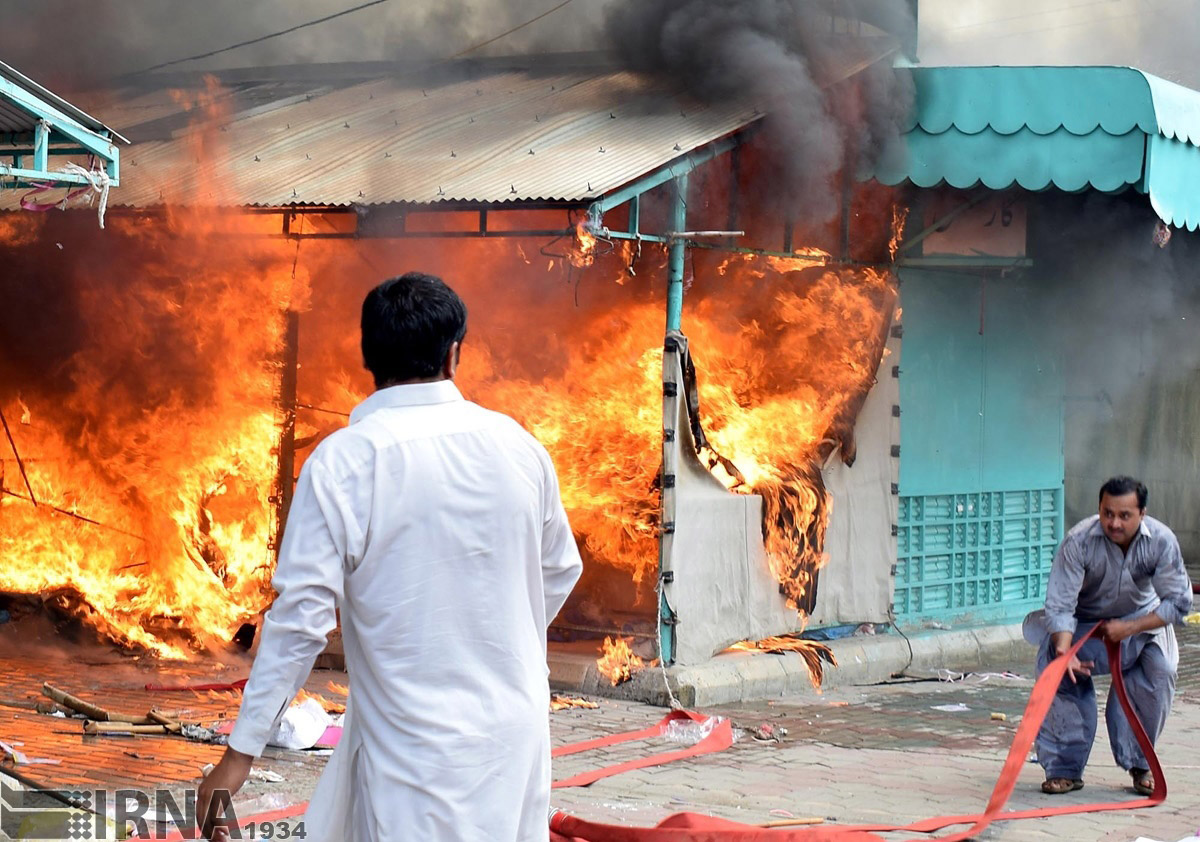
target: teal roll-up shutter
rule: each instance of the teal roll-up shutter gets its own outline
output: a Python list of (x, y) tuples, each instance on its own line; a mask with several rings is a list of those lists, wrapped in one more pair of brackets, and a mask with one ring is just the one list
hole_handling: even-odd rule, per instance
[(895, 612), (900, 623), (936, 620), (949, 624), (1016, 620), (1043, 602), (1046, 577), (1063, 528), (1063, 474), (1062, 377), (1053, 334), (1041, 318), (1034, 289), (1010, 281), (955, 274), (901, 270), (904, 338), (900, 363), (901, 441), (897, 569), (894, 594)]

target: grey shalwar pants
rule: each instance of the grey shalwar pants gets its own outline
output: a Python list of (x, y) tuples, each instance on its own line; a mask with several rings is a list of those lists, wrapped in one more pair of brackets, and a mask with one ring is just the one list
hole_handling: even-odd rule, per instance
[[(1082, 779), (1097, 729), (1097, 704), (1094, 683), (1090, 677), (1079, 676), (1075, 684), (1065, 675), (1036, 741), (1038, 763), (1045, 769), (1047, 778)], [(1140, 633), (1121, 642), (1122, 674), (1129, 699), (1152, 742), (1156, 742), (1166, 722), (1174, 697), (1178, 653), (1173, 629), (1169, 628), (1153, 633)], [(1106, 721), (1115, 762), (1124, 769), (1147, 769), (1148, 765), (1114, 689), (1110, 689), (1106, 707)], [(1079, 653), (1080, 661), (1094, 661), (1093, 675), (1111, 675), (1106, 646), (1102, 640), (1092, 639), (1085, 643)], [(1047, 636), (1040, 647), (1037, 667), (1039, 675), (1054, 658), (1051, 637)], [(1092, 627), (1082, 622), (1075, 635), (1076, 641)], [(1165, 653), (1160, 641), (1170, 650)]]

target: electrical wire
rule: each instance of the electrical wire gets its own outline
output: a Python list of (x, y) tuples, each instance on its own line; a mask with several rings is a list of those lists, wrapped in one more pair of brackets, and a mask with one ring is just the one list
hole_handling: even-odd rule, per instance
[(259, 43), (344, 16), (361, 10), (388, 2), (388, 0), (371, 0), (369, 2), (282, 30), (215, 50), (187, 57), (165, 62), (135, 71), (132, 75), (150, 72), (172, 66), (211, 57), (243, 47)]
[(907, 645), (908, 651), (908, 660), (904, 667), (892, 674), (891, 677), (893, 679), (906, 677), (905, 673), (911, 666), (914, 660), (914, 651), (910, 640), (900, 627), (897, 621), (893, 609), (889, 607), (888, 615), (892, 626), (896, 631), (904, 640)]
[[(371, 1), (329, 15), (255, 38), (203, 53), (161, 63), (135, 71), (128, 75), (138, 75), (193, 61), (208, 58), (285, 35), (384, 3), (389, 0), (369, 0)], [(511, 35), (537, 22), (569, 5), (574, 0), (563, 0), (555, 6), (499, 34), (472, 45), (431, 65), (433, 67), (446, 62), (463, 57)]]
[(562, 0), (564, 1), (533, 18), (510, 29), (505, 32), (474, 45), (453, 55), (449, 59), (456, 59), (489, 45), (535, 23), (570, 4), (574, 0)]

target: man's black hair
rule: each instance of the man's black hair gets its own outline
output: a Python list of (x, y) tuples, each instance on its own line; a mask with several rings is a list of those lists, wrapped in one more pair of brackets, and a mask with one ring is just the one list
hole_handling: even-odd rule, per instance
[(1102, 501), (1105, 495), (1117, 497), (1136, 492), (1138, 508), (1143, 511), (1146, 507), (1148, 496), (1147, 487), (1140, 481), (1128, 476), (1118, 476), (1110, 479), (1104, 483), (1099, 492), (1099, 501)]
[(363, 303), (361, 321), (361, 344), (365, 367), (372, 373), (377, 389), (389, 383), (437, 378), (451, 346), (463, 340), (466, 332), (467, 310), (461, 298), (438, 277), (418, 272), (410, 272), (385, 281), (368, 293)]

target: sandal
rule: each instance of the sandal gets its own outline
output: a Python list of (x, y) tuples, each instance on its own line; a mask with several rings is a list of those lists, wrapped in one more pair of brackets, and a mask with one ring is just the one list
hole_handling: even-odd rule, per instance
[(1153, 775), (1149, 770), (1135, 768), (1130, 770), (1132, 778), (1133, 789), (1138, 793), (1142, 795), (1149, 796), (1153, 794), (1155, 783)]
[(1062, 794), (1079, 790), (1084, 787), (1084, 781), (1080, 779), (1072, 779), (1060, 777), (1046, 779), (1041, 786), (1042, 792), (1049, 794)]

